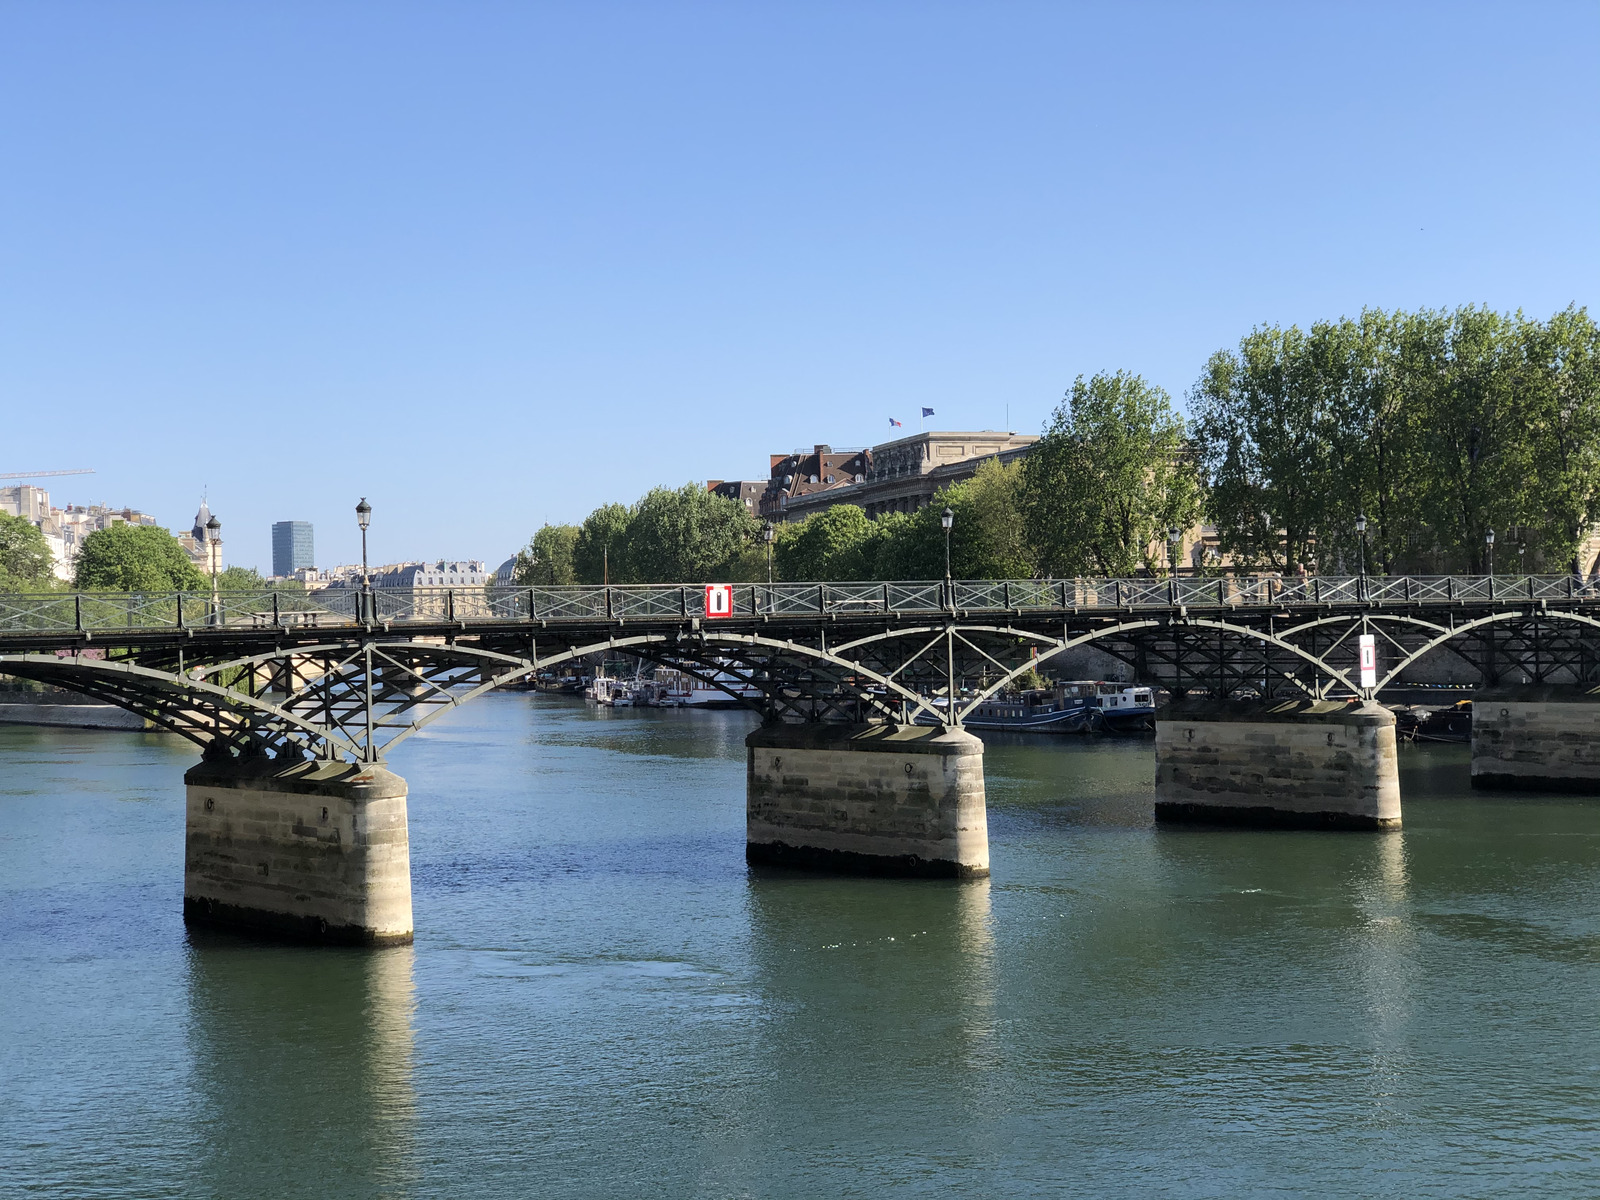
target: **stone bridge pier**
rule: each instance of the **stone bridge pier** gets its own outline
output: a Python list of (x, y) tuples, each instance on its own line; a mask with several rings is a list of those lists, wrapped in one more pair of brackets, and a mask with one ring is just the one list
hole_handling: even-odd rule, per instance
[(965, 878), (988, 876), (989, 866), (982, 741), (957, 727), (883, 724), (772, 723), (747, 736), (747, 861), (864, 874)]
[(1600, 689), (1592, 685), (1560, 686), (1525, 685), (1490, 688), (1477, 692), (1473, 698), (1471, 781), (1474, 788), (1600, 794)]
[(1282, 700), (1262, 702), (1200, 701), (1175, 703), (1157, 718), (1156, 820), (1160, 821), (1298, 828), (1392, 830), (1402, 825), (1394, 714), (1377, 704), (1334, 701)]
[(413, 935), (406, 782), (379, 764), (312, 760), (285, 767), (270, 759), (203, 760), (186, 774), (184, 913), (185, 922), (334, 943), (381, 945), (409, 943)]

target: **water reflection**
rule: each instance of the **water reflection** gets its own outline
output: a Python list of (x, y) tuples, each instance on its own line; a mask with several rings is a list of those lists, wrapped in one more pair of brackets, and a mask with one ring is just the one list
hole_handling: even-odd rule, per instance
[(413, 948), (353, 951), (258, 945), (220, 935), (193, 934), (188, 953), (189, 1036), (203, 1137), (195, 1166), (200, 1193), (218, 1196), (260, 1194), (267, 1180), (273, 1195), (389, 1196), (402, 1193), (414, 1174), (416, 1099), (413, 1087)]

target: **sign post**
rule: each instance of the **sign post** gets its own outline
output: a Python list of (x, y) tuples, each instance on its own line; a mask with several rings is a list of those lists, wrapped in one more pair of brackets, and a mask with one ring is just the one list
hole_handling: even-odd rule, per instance
[(704, 613), (707, 618), (731, 618), (733, 606), (733, 586), (729, 584), (710, 584), (705, 586), (705, 598)]
[(1369, 692), (1377, 685), (1377, 662), (1375, 636), (1368, 634), (1359, 635), (1359, 655), (1360, 687)]

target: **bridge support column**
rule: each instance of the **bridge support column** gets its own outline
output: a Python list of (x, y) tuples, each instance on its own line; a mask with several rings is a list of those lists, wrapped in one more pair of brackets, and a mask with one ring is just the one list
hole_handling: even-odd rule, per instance
[(1157, 717), (1156, 819), (1162, 821), (1328, 829), (1397, 829), (1402, 825), (1394, 715), (1377, 704), (1295, 701), (1257, 703), (1194, 701), (1176, 703)]
[(1513, 686), (1483, 690), (1473, 696), (1471, 782), (1474, 789), (1531, 790), (1600, 794), (1600, 689), (1588, 687)]
[(316, 761), (281, 767), (270, 761), (203, 762), (186, 773), (187, 805), (184, 911), (186, 921), (324, 942), (369, 945), (410, 943), (413, 934), (405, 780), (380, 766)]
[(990, 873), (981, 740), (963, 731), (919, 726), (808, 724), (764, 726), (747, 736), (747, 861), (774, 864), (854, 873), (966, 878)]

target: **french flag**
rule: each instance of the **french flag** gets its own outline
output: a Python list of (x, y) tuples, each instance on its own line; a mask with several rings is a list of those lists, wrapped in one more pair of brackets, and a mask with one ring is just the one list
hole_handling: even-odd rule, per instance
[(891, 427), (901, 427), (903, 423), (891, 417), (889, 419), (889, 423)]

